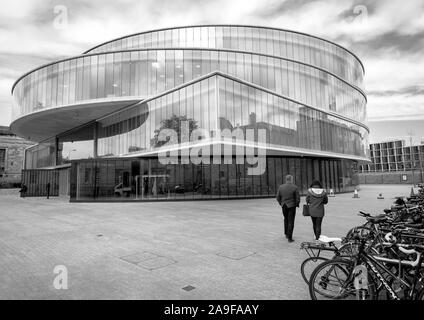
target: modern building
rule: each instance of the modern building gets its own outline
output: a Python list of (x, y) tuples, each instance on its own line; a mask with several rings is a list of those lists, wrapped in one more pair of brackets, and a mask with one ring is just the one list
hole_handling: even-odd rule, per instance
[(393, 140), (384, 142), (371, 144), (370, 149), (371, 163), (359, 167), (361, 173), (376, 172), (403, 172), (416, 170), (423, 171), (424, 167), (424, 144), (420, 145), (409, 145), (403, 140)]
[(10, 131), (8, 127), (0, 126), (0, 188), (10, 188), (19, 186), (21, 182), (21, 175), (23, 167), (25, 149), (35, 144), (18, 137)]
[[(20, 136), (40, 143), (26, 152), (24, 180), (36, 194), (43, 191), (47, 181), (54, 185), (55, 194), (70, 194), (71, 201), (142, 201), (246, 198), (275, 196), (276, 190), (286, 174), (292, 174), (304, 193), (313, 179), (320, 179), (326, 188), (341, 192), (351, 191), (357, 183), (357, 163), (368, 160), (368, 134), (366, 106), (367, 99), (363, 87), (364, 68), (360, 60), (350, 51), (332, 42), (299, 32), (263, 27), (228, 25), (203, 25), (164, 29), (134, 34), (104, 43), (77, 56), (50, 63), (29, 72), (17, 80), (12, 90), (15, 102), (11, 130)], [(233, 155), (239, 151), (254, 150), (256, 155), (265, 155), (265, 170), (252, 175), (255, 165), (248, 156), (240, 158)], [(187, 156), (194, 154), (203, 158), (200, 164)], [(164, 164), (163, 155), (173, 156), (173, 161)], [(223, 137), (220, 131), (226, 129), (235, 135)], [(165, 136), (161, 135), (172, 130), (177, 136)], [(264, 131), (267, 138), (259, 139)]]

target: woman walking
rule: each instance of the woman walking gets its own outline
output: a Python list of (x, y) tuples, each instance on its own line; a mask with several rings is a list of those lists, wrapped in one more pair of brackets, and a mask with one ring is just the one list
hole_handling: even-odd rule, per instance
[(324, 205), (328, 204), (328, 197), (326, 192), (323, 188), (321, 183), (319, 181), (315, 180), (311, 185), (306, 198), (306, 202), (309, 206), (309, 212), (312, 220), (314, 233), (316, 240), (319, 240), (321, 233), (321, 227), (325, 212)]

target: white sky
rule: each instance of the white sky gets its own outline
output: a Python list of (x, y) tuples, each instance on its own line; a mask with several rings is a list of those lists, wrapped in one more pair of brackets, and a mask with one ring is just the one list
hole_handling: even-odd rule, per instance
[[(66, 57), (80, 54), (87, 49), (102, 42), (128, 34), (163, 27), (207, 23), (251, 24), (291, 29), (317, 35), (348, 47), (360, 57), (366, 68), (366, 89), (368, 96), (368, 115), (371, 122), (391, 120), (424, 120), (424, 0), (230, 0), (75, 0), (71, 1), (23, 0), (2, 1), (0, 16), (0, 125), (10, 125), (11, 101), (10, 90), (15, 80), (23, 73), (42, 64)], [(55, 14), (54, 8), (58, 5), (65, 5), (69, 14), (67, 28), (57, 29), (54, 24)], [(407, 124), (404, 131), (406, 136), (408, 130)]]

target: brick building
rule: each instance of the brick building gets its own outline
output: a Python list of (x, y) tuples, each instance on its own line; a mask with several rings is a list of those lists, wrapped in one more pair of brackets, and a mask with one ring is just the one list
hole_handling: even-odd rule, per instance
[(33, 144), (33, 143), (18, 137), (10, 131), (8, 127), (0, 126), (0, 188), (8, 187), (12, 187), (20, 183), (21, 179), (21, 172), (23, 168), (23, 164), (25, 149)]

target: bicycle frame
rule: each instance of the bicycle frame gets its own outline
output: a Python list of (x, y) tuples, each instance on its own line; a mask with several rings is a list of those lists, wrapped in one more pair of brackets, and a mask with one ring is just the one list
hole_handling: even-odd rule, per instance
[[(362, 262), (367, 263), (366, 264), (372, 272), (381, 282), (386, 289), (395, 300), (400, 300), (400, 298), (394, 290), (387, 281), (380, 270), (388, 274), (395, 279), (398, 279), (404, 285), (408, 288), (408, 298), (413, 300), (414, 296), (415, 289), (419, 280), (419, 272), (422, 266), (423, 258), (422, 254), (420, 256), (418, 265), (415, 267), (411, 266), (410, 261), (401, 261), (393, 259), (388, 259), (379, 257), (375, 257), (370, 255), (362, 250), (360, 253), (355, 265), (359, 265), (361, 261)], [(413, 279), (412, 284), (407, 282), (396, 275), (390, 270), (379, 261), (390, 263), (394, 265), (400, 265), (412, 267), (416, 271)], [(356, 275), (352, 275), (353, 277)]]

